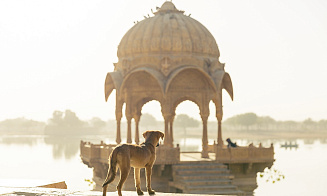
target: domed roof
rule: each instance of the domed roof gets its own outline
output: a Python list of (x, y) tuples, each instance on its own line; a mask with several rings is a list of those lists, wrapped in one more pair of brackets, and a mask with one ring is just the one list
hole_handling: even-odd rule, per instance
[(184, 11), (178, 10), (172, 2), (167, 1), (155, 12), (153, 17), (149, 17), (135, 24), (123, 37), (118, 47), (117, 55), (119, 59), (131, 57), (137, 55), (148, 54), (146, 55), (165, 54), (191, 54), (197, 56), (202, 56), (219, 59), (219, 52), (217, 44), (211, 33), (199, 22), (189, 16), (184, 15)]

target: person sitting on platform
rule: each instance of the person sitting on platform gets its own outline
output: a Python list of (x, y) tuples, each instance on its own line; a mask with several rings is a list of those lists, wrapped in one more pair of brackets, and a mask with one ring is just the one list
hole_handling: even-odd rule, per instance
[(226, 140), (228, 143), (227, 147), (238, 147), (236, 143), (237, 142), (233, 143), (230, 139), (231, 138), (227, 138)]

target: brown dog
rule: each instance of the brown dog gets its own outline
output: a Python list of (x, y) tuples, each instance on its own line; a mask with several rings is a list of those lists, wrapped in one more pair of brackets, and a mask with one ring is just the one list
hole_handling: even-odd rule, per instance
[(143, 133), (143, 137), (145, 138), (145, 142), (139, 145), (129, 144), (123, 144), (119, 145), (114, 149), (110, 155), (109, 167), (107, 176), (105, 181), (103, 185), (103, 196), (106, 196), (107, 186), (114, 180), (116, 175), (117, 167), (118, 166), (120, 170), (120, 180), (117, 186), (118, 195), (122, 196), (121, 190), (124, 183), (129, 175), (130, 167), (134, 167), (134, 175), (136, 190), (139, 195), (143, 195), (140, 185), (140, 168), (145, 168), (146, 172), (147, 190), (149, 194), (155, 194), (155, 191), (151, 189), (151, 178), (152, 168), (156, 158), (155, 152), (155, 148), (158, 144), (159, 140), (164, 138), (164, 133), (157, 131), (147, 131)]

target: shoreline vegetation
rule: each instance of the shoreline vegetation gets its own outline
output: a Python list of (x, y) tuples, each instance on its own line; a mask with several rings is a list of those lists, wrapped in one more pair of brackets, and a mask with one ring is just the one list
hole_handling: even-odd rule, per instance
[[(327, 120), (314, 121), (309, 118), (303, 121), (277, 121), (268, 116), (258, 116), (253, 113), (245, 113), (229, 118), (222, 122), (223, 138), (244, 139), (290, 139), (327, 138)], [(52, 117), (46, 122), (35, 121), (24, 118), (9, 119), (0, 121), (0, 135), (35, 135), (58, 136), (76, 136), (99, 135), (106, 135), (114, 139), (116, 132), (116, 120), (110, 120), (104, 121), (99, 118), (95, 117), (89, 120), (85, 121), (80, 120), (74, 112), (67, 110), (64, 112), (58, 111), (54, 111)], [(192, 118), (185, 114), (180, 114), (175, 117), (174, 124), (174, 138), (195, 138), (202, 137), (202, 123), (198, 120)], [(141, 116), (140, 126), (140, 130), (158, 129), (163, 130), (164, 123), (155, 119), (152, 115), (146, 113)], [(218, 122), (213, 121), (208, 121), (208, 133), (209, 139), (216, 139)], [(126, 122), (122, 121), (121, 125), (122, 137), (125, 137), (126, 131)], [(108, 134), (109, 132), (114, 134)]]

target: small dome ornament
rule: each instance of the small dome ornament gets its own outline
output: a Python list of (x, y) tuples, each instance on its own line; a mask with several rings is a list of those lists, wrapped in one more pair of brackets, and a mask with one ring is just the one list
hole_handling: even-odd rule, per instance
[(184, 13), (184, 11), (178, 10), (172, 2), (173, 1), (166, 1), (166, 3), (165, 1), (161, 7), (156, 10), (158, 11), (154, 13), (155, 15), (161, 13), (175, 12)]

